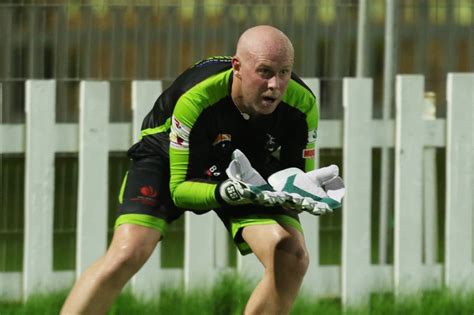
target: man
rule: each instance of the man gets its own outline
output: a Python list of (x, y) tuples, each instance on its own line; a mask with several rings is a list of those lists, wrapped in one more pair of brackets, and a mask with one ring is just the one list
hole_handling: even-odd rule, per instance
[[(318, 110), (315, 97), (299, 78), (292, 73), (294, 53), (290, 40), (277, 28), (262, 25), (251, 28), (241, 34), (234, 57), (215, 57), (199, 62), (184, 72), (158, 99), (142, 125), (142, 139), (128, 151), (132, 161), (122, 187), (120, 199), (122, 204), (116, 223), (115, 233), (107, 253), (84, 272), (72, 290), (63, 307), (62, 314), (104, 314), (125, 284), (143, 265), (165, 233), (168, 225), (182, 214), (183, 209), (201, 213), (214, 209), (232, 235), (241, 254), (253, 252), (265, 268), (265, 272), (246, 305), (245, 314), (288, 314), (298, 292), (309, 263), (302, 230), (297, 213), (291, 206), (281, 207), (281, 196), (265, 190), (263, 199), (242, 192), (249, 186), (239, 187), (235, 180), (228, 179), (226, 173), (235, 149), (250, 161), (252, 167), (265, 178), (280, 170), (293, 167), (308, 171), (313, 169), (314, 148), (318, 121)], [(280, 158), (274, 157), (277, 150)]]

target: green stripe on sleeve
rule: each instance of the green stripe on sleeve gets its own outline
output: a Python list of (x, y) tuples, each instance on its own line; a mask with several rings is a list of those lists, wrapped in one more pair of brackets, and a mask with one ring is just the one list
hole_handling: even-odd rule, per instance
[(145, 136), (151, 135), (163, 132), (167, 132), (170, 129), (171, 125), (171, 118), (168, 118), (163, 125), (162, 125), (152, 128), (145, 129), (141, 131), (140, 140)]
[(229, 88), (228, 88), (231, 72), (232, 74), (232, 69), (216, 74), (201, 82), (183, 94), (178, 100), (174, 110), (173, 115), (182, 123), (191, 128), (194, 124), (203, 110), (216, 103), (221, 99), (228, 95)]
[(183, 149), (176, 149), (170, 146), (169, 150), (170, 166), (170, 174), (171, 172), (170, 181), (170, 191), (174, 200), (174, 194), (175, 190), (179, 184), (185, 181), (188, 166), (189, 154), (189, 150)]
[(306, 119), (308, 126), (308, 130), (313, 130), (318, 128), (319, 114), (319, 109), (314, 95), (304, 87), (296, 82), (295, 80), (290, 80), (287, 90), (283, 98), (284, 102), (298, 109), (302, 112), (306, 114)]
[[(290, 80), (287, 90), (283, 98), (284, 102), (300, 111), (305, 114), (308, 132), (313, 132), (318, 129), (319, 115), (319, 108), (316, 97), (307, 89), (294, 80)], [(310, 171), (316, 168), (314, 158), (309, 158), (305, 158), (305, 171)], [(305, 149), (308, 150), (315, 150), (316, 146), (315, 142), (311, 141), (312, 142), (307, 142)]]
[(196, 210), (207, 210), (220, 207), (221, 206), (215, 197), (215, 191), (217, 184), (204, 183), (202, 182), (185, 181), (178, 186), (175, 190), (173, 196), (173, 200), (176, 205), (181, 208)]
[[(316, 166), (315, 165), (315, 159), (313, 158), (306, 158), (305, 161), (305, 171), (308, 172), (314, 170)], [(316, 146), (315, 142), (309, 142), (306, 147), (307, 150), (315, 150)]]

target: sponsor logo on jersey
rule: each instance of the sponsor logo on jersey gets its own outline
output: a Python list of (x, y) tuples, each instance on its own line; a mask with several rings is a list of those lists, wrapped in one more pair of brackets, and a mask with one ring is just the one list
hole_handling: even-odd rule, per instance
[(217, 177), (221, 175), (221, 173), (216, 165), (212, 165), (208, 170), (206, 170), (205, 174), (209, 177)]
[(308, 141), (309, 143), (314, 142), (317, 140), (317, 129), (315, 129), (308, 132)]
[(315, 157), (315, 149), (313, 148), (311, 149), (304, 149), (303, 152), (302, 157), (305, 159), (311, 159)]
[(232, 140), (231, 134), (218, 134), (216, 138), (212, 144), (214, 146), (215, 146), (219, 145), (223, 147), (231, 143), (231, 138)]
[(148, 197), (152, 197), (153, 198), (157, 196), (157, 191), (151, 186), (142, 186), (140, 189), (140, 193), (144, 196)]
[(276, 139), (277, 138), (271, 135), (272, 134), (267, 133), (267, 140), (265, 145), (265, 149), (270, 152), (275, 152), (280, 147), (279, 143), (277, 143)]
[(140, 187), (139, 192), (141, 194), (136, 197), (129, 199), (132, 201), (144, 204), (145, 205), (151, 206), (155, 206), (158, 202), (156, 198), (158, 194), (156, 190), (156, 189), (149, 185), (145, 185), (145, 186)]

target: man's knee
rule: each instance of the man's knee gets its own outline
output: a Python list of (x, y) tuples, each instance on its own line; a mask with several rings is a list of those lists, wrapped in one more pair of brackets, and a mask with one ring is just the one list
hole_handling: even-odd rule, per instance
[(106, 254), (105, 259), (106, 269), (111, 273), (115, 273), (128, 274), (132, 275), (140, 269), (150, 256), (155, 248), (160, 236), (153, 232), (148, 235), (141, 233), (132, 233), (128, 232), (117, 235), (114, 235), (114, 239)]
[(275, 268), (280, 272), (291, 272), (295, 276), (304, 276), (309, 266), (309, 256), (307, 251), (304, 245), (300, 240), (291, 236), (287, 236), (282, 238), (276, 243), (275, 250)]
[(118, 248), (110, 248), (106, 256), (106, 260), (107, 268), (111, 273), (119, 272), (134, 273), (140, 269), (143, 264), (144, 264), (151, 253), (147, 250), (142, 248), (135, 248), (129, 247), (125, 245), (125, 246)]

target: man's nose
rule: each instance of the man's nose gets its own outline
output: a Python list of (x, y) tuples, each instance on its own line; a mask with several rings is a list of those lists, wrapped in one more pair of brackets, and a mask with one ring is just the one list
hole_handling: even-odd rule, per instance
[(268, 88), (273, 90), (274, 89), (278, 89), (280, 83), (279, 80), (280, 80), (276, 74), (275, 76), (274, 76), (268, 80)]

